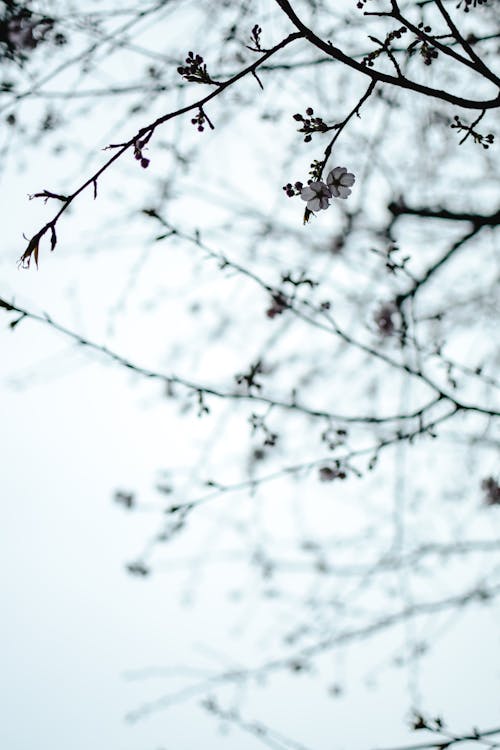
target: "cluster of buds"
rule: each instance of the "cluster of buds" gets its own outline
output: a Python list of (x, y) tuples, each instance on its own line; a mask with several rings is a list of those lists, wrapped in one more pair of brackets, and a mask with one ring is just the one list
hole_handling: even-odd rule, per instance
[(194, 55), (193, 51), (189, 51), (185, 61), (186, 65), (177, 67), (177, 72), (187, 81), (207, 84), (211, 83), (215, 83), (211, 78), (207, 71), (207, 67), (204, 63), (203, 57), (198, 54)]
[(306, 134), (304, 138), (304, 142), (310, 142), (312, 138), (312, 133), (319, 132), (323, 133), (326, 132), (332, 128), (325, 123), (321, 117), (313, 117), (314, 111), (312, 107), (308, 107), (306, 110), (305, 117), (299, 113), (293, 115), (293, 119), (302, 123), (302, 127), (298, 129), (298, 131)]
[(391, 44), (395, 39), (400, 39), (407, 31), (406, 27), (403, 26), (392, 31), (387, 34), (383, 43), (379, 42), (379, 40), (374, 37), (370, 36), (371, 39), (380, 45), (380, 48), (371, 52), (362, 59), (362, 64), (369, 67), (373, 67), (375, 59), (385, 52), (389, 52)]
[(491, 144), (493, 144), (495, 136), (491, 133), (484, 135), (473, 129), (473, 127), (460, 120), (459, 116), (455, 115), (454, 118), (454, 122), (449, 126), (453, 129), (457, 129), (458, 132), (466, 131), (465, 138), (460, 142), (463, 142), (469, 135), (473, 137), (474, 142), (480, 144), (484, 149), (488, 149)]
[(147, 168), (150, 163), (150, 159), (146, 158), (143, 154), (143, 150), (146, 144), (146, 141), (137, 140), (134, 145), (134, 158), (139, 161), (142, 168)]
[(191, 119), (191, 123), (196, 126), (199, 132), (203, 132), (206, 124), (210, 127), (210, 129), (214, 130), (214, 125), (201, 107), (200, 107), (199, 111), (197, 115)]
[(469, 12), (471, 5), (474, 9), (478, 6), (485, 5), (487, 4), (488, 0), (460, 0), (457, 5), (457, 9), (460, 9), (463, 5), (463, 9), (465, 13)]
[[(434, 59), (438, 58), (438, 51), (426, 40), (417, 39), (408, 46), (407, 50), (410, 55), (414, 53), (418, 49), (420, 54), (423, 58), (425, 65), (431, 65)], [(426, 34), (430, 34), (433, 28), (421, 22), (417, 25), (419, 29)]]
[(247, 48), (253, 51), (262, 51), (261, 43), (260, 38), (262, 32), (262, 28), (257, 24), (255, 24), (251, 32), (251, 41), (253, 46)]
[(285, 192), (288, 197), (294, 197), (300, 194), (303, 187), (303, 182), (298, 181), (293, 184), (288, 183), (282, 188)]
[(432, 64), (433, 60), (438, 57), (438, 52), (436, 49), (426, 42), (423, 42), (420, 48), (420, 53), (423, 58), (424, 64), (428, 66)]

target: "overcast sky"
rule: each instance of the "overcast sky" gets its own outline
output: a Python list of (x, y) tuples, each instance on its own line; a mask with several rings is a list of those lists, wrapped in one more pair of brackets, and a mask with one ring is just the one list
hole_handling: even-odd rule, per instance
[[(287, 578), (287, 606), (267, 601), (248, 564), (248, 552), (260, 533), (286, 553), (304, 530), (364, 533), (368, 517), (376, 532), (380, 509), (396, 489), (401, 462), (421, 480), (431, 498), (434, 472), (447, 471), (449, 455), (391, 454), (383, 465), (382, 479), (361, 510), (354, 504), (368, 485), (350, 483), (345, 495), (334, 489), (336, 516), (320, 504), (329, 488), (305, 482), (305, 489), (286, 478), (255, 494), (235, 494), (202, 510), (191, 531), (156, 556), (151, 576), (132, 576), (126, 570), (164, 525), (166, 497), (154, 487), (175, 480), (179, 499), (191, 499), (214, 470), (231, 482), (240, 477), (249, 421), (230, 405), (211, 403), (212, 415), (201, 419), (166, 396), (164, 383), (141, 378), (38, 321), (24, 320), (13, 330), (7, 325), (15, 316), (0, 311), (0, 410), (2, 427), (0, 456), (2, 616), (0, 620), (2, 679), (0, 746), (8, 750), (183, 750), (257, 747), (252, 735), (225, 727), (198, 704), (211, 691), (209, 680), (229, 670), (257, 667), (278, 652), (279, 635), (295, 619), (293, 601), (318, 592), (299, 576)], [(301, 231), (301, 206), (284, 204), (281, 187), (288, 164), (276, 156), (275, 123), (244, 114), (228, 140), (211, 140), (190, 180), (192, 192), (182, 192), (167, 148), (151, 146), (151, 167), (142, 171), (132, 159), (101, 179), (97, 201), (86, 195), (65, 218), (55, 253), (43, 247), (39, 269), (21, 270), (16, 265), (27, 237), (52, 215), (53, 205), (28, 200), (27, 195), (41, 189), (69, 190), (105, 158), (101, 147), (135, 128), (137, 115), (126, 116), (122, 98), (87, 112), (83, 104), (61, 104), (66, 128), (28, 147), (20, 137), (5, 136), (7, 147), (0, 188), (3, 221), (0, 254), (0, 297), (52, 318), (69, 329), (153, 369), (209, 380), (234, 371), (261, 346), (276, 352), (265, 309), (256, 309), (247, 283), (200, 259), (189, 245), (153, 243), (159, 228), (139, 214), (161, 187), (168, 169), (173, 197), (170, 217), (189, 230), (205, 226), (210, 240), (222, 236), (214, 229), (233, 209), (253, 200), (279, 221), (294, 220)], [(420, 695), (423, 707), (462, 730), (493, 725), (499, 716), (500, 638), (496, 604), (427, 619), (421, 633), (436, 646), (417, 670), (404, 662), (410, 634), (404, 627), (329, 653), (316, 674), (275, 673), (265, 681), (251, 680), (246, 690), (224, 685), (217, 694), (240, 705), (243, 717), (262, 720), (310, 750), (359, 750), (421, 739), (407, 731), (411, 701)], [(321, 242), (342, 230), (341, 213), (332, 210), (303, 246), (317, 271), (323, 266), (332, 276), (331, 286), (347, 289), (353, 270), (316, 251)], [(472, 503), (454, 506), (448, 499), (453, 530), (499, 535), (498, 508), (481, 515)], [(453, 566), (422, 579), (422, 588), (445, 595), (456, 583)], [(134, 57), (128, 65), (90, 76), (89, 86), (134, 79)], [(286, 242), (254, 257), (268, 272), (297, 250)], [(222, 247), (233, 257), (250, 259), (243, 222)], [(356, 599), (345, 580), (337, 590), (363, 611), (384, 614), (385, 600)], [(134, 493), (141, 505), (129, 512), (113, 500), (116, 490)], [(419, 532), (440, 533), (441, 520), (424, 515)], [(291, 429), (294, 455), (306, 455), (299, 426)], [(28, 100), (22, 111), (24, 119), (38, 118), (44, 106)], [(177, 123), (169, 133), (188, 153), (189, 137)], [(341, 155), (362, 170), (353, 141)], [(233, 331), (230, 319), (244, 310), (249, 325)], [(288, 90), (291, 112), (300, 93), (299, 82)], [(250, 135), (260, 125), (258, 165)], [(470, 563), (471, 581), (479, 578), (481, 562)], [(307, 333), (301, 332), (299, 351), (307, 352)], [(373, 280), (356, 268), (367, 290)], [(55, 157), (53, 148), (63, 142), (68, 150)], [(226, 189), (225, 169), (237, 187)], [(158, 26), (147, 39), (158, 46)], [(332, 389), (338, 385), (332, 356)], [(463, 486), (473, 479), (466, 465)], [(192, 316), (197, 303), (203, 314)]]

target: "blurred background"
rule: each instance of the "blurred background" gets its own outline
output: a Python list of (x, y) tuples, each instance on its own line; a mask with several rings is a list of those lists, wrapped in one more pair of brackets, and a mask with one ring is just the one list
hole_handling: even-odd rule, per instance
[[(368, 749), (438, 741), (418, 724), (442, 719), (456, 735), (500, 726), (498, 596), (500, 589), (498, 186), (497, 108), (470, 108), (380, 83), (355, 113), (370, 81), (300, 38), (283, 48), (207, 104), (160, 125), (143, 149), (144, 168), (131, 148), (103, 173), (59, 218), (54, 252), (46, 234), (28, 270), (17, 263), (29, 241), (62, 207), (58, 198), (31, 198), (37, 192), (71, 195), (112, 156), (109, 145), (128, 142), (141, 127), (208, 94), (296, 30), (277, 3), (172, 0), (124, 5), (87, 1), (0, 2), (2, 62), (0, 68), (1, 165), (0, 346), (2, 620), (2, 748), (149, 750), (269, 746), (279, 750)], [(498, 9), (494, 3), (444, 3), (463, 35), (457, 41), (435, 3), (401, 2), (407, 31), (386, 39), (403, 21), (364, 14), (364, 3), (303, 0), (292, 5), (302, 20), (356, 61), (393, 75), (395, 57), (403, 77), (468, 100), (493, 100), (499, 89), (459, 43), (468, 38), (488, 71), (498, 70)], [(352, 195), (303, 222), (305, 203), (281, 188), (306, 180), (338, 132), (323, 174), (340, 165), (357, 176)], [(212, 83), (199, 83), (178, 72), (190, 52), (201, 55)], [(469, 65), (417, 36), (421, 32), (474, 64)]]

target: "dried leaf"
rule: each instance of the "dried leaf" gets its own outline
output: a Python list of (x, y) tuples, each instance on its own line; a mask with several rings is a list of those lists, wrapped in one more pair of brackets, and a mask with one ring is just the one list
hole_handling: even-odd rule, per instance
[(53, 251), (57, 243), (57, 238), (55, 228), (54, 226), (51, 226), (51, 251)]

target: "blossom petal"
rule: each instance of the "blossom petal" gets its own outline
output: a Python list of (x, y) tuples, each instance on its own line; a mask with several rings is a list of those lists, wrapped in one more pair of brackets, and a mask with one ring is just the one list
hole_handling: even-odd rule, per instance
[(352, 191), (347, 187), (343, 186), (339, 186), (339, 193), (338, 197), (342, 199), (345, 199), (350, 195)]
[(318, 193), (323, 191), (324, 190), (328, 191), (328, 188), (326, 184), (322, 181), (318, 181), (310, 183), (309, 187)]
[(316, 211), (328, 208), (330, 198), (332, 197), (332, 193), (326, 184), (322, 181), (316, 181), (301, 189), (301, 198), (307, 202), (307, 208), (311, 211)]
[(339, 181), (342, 175), (347, 172), (347, 168), (338, 166), (331, 170), (327, 177), (327, 182), (329, 186), (330, 183)]
[(346, 173), (341, 176), (339, 181), (340, 185), (344, 186), (349, 187), (353, 185), (355, 181), (355, 177), (354, 174), (350, 173)]
[(302, 189), (300, 195), (301, 199), (305, 201), (308, 201), (315, 198), (316, 197), (316, 193), (315, 191), (311, 189), (312, 188), (308, 186), (303, 188)]

